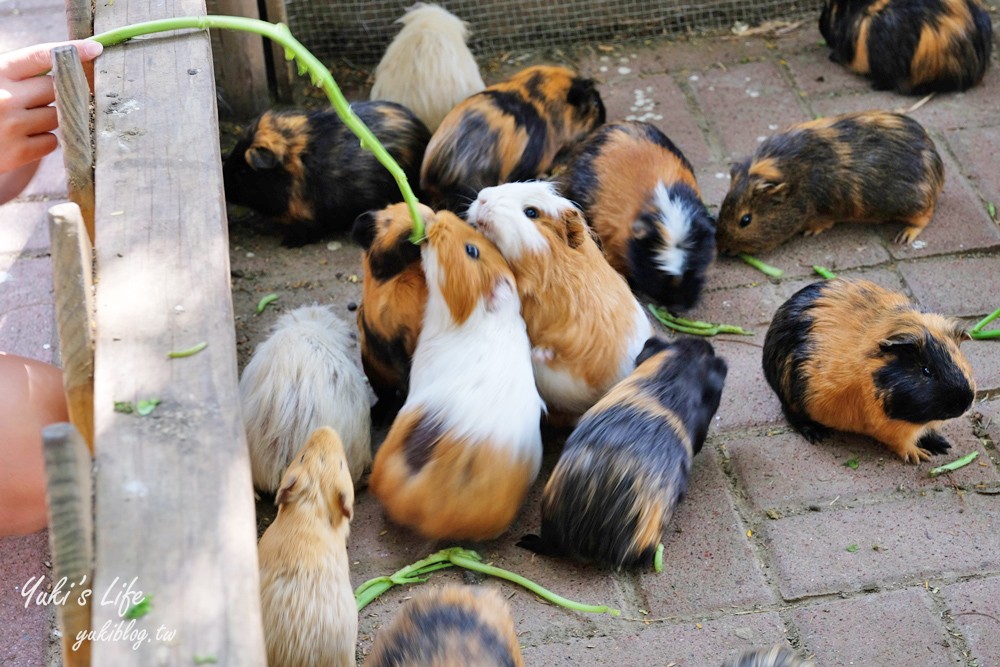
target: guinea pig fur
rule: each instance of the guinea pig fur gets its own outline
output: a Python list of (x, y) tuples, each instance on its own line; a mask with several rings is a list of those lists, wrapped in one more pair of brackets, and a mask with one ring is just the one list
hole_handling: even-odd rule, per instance
[(819, 29), (831, 50), (830, 59), (854, 72), (870, 77), (876, 90), (894, 89), (907, 95), (966, 90), (980, 82), (989, 64), (992, 38), (992, 26), (989, 13), (979, 0), (826, 0), (819, 20)]
[(942, 421), (962, 415), (970, 406), (976, 393), (972, 370), (958, 346), (967, 336), (956, 323), (936, 314), (920, 313), (904, 296), (867, 281), (839, 279), (814, 283), (800, 290), (778, 309), (766, 335), (763, 353), (763, 369), (768, 382), (779, 398), (788, 422), (813, 443), (833, 429), (864, 434), (879, 440), (905, 461), (916, 463), (949, 450), (949, 442), (936, 431)]
[(593, 80), (580, 77), (566, 67), (536, 66), (529, 68), (466, 99), (449, 112), (431, 139), (421, 167), (421, 186), (433, 208), (446, 208), (462, 215), (481, 188), (507, 182), (538, 178), (550, 168), (556, 155), (576, 142), (605, 121), (605, 108)]
[(718, 407), (727, 371), (726, 361), (715, 355), (712, 346), (704, 339), (682, 338), (671, 344), (656, 337), (649, 339), (637, 359), (637, 369), (586, 412), (566, 442), (560, 458), (545, 487), (542, 502), (542, 522), (540, 536), (528, 535), (518, 544), (541, 554), (563, 555), (584, 561), (601, 563), (617, 569), (650, 565), (675, 508), (686, 492), (693, 456), (701, 449), (712, 418)]
[(371, 422), (369, 400), (365, 379), (352, 356), (352, 328), (326, 307), (313, 305), (301, 307), (282, 315), (269, 338), (258, 346), (244, 370), (239, 385), (243, 416), (249, 448), (254, 486), (270, 493), (277, 489), (285, 469), (297, 449), (314, 430), (322, 426), (333, 426), (343, 439), (352, 478), (356, 483), (372, 460), (370, 437)]
[(502, 597), (493, 588), (450, 585), (441, 588), (421, 592), (403, 606), (388, 626), (377, 634), (372, 650), (365, 662), (366, 667), (520, 667), (524, 664), (510, 611)]
[[(394, 417), (406, 397), (411, 361), (421, 327), (427, 295), (427, 287), (420, 261), (420, 248), (410, 241), (413, 223), (406, 203), (397, 203), (379, 211), (366, 212), (357, 218), (352, 233), (354, 240), (362, 246), (363, 285), (362, 300), (357, 312), (362, 364), (369, 383), (379, 400), (376, 410), (378, 416)], [(418, 205), (425, 220), (433, 216), (433, 212), (426, 206)]]
[(723, 667), (813, 667), (813, 662), (802, 658), (789, 648), (781, 645), (777, 645), (773, 647), (758, 649), (745, 652), (738, 658), (724, 662)]
[(760, 252), (774, 248), (800, 231), (808, 235), (819, 234), (840, 221), (875, 222), (903, 222), (907, 225), (895, 239), (900, 243), (912, 243), (932, 218), (944, 180), (944, 166), (932, 140), (920, 124), (904, 115), (879, 110), (835, 116), (795, 125), (762, 141), (753, 156), (731, 167), (731, 185), (718, 216), (717, 243), (720, 251), (731, 254)]
[(349, 564), (346, 545), (353, 513), (354, 490), (343, 447), (337, 433), (326, 426), (313, 433), (286, 471), (277, 494), (278, 514), (258, 543), (260, 569), (262, 618), (269, 667), (353, 667), (355, 663), (355, 645), (358, 628), (358, 612), (349, 576)]
[[(393, 177), (359, 141), (332, 110), (317, 111), (266, 111), (250, 126), (224, 161), (223, 170), (226, 198), (232, 203), (246, 206), (287, 226), (284, 245), (299, 246), (319, 240), (326, 233), (349, 229), (357, 216), (370, 209), (378, 209), (403, 199)], [(430, 135), (423, 123), (406, 108), (391, 101), (356, 102), (350, 106), (403, 169), (410, 183), (417, 183), (420, 166)]]
[(539, 420), (543, 406), (532, 376), (530, 349), (513, 276), (499, 251), (482, 235), (449, 211), (440, 211), (426, 223), (427, 240), (420, 248), (428, 289), (424, 318), (413, 359), (408, 397), (376, 454), (369, 486), (394, 522), (412, 527), (427, 538), (483, 540), (498, 536), (513, 520), (539, 470), (542, 450)]
[(438, 5), (418, 2), (406, 10), (405, 14), (396, 20), (404, 26), (390, 44), (376, 70), (370, 98), (388, 100), (399, 103), (411, 109), (433, 134), (449, 110), (464, 99), (483, 90), (485, 86), (474, 57), (466, 45), (469, 25)]
[(586, 411), (609, 389), (633, 370), (635, 358), (652, 332), (646, 313), (632, 294), (625, 280), (606, 262), (581, 213), (570, 201), (557, 195), (551, 182), (534, 181), (522, 183), (511, 183), (483, 189), (469, 209), (468, 219), (496, 244), (512, 268), (532, 349), (532, 359), (537, 387), (549, 410), (574, 418)]
[(611, 265), (628, 279), (631, 285), (671, 309), (686, 310), (696, 305), (705, 281), (705, 272), (715, 256), (715, 221), (705, 208), (691, 165), (681, 152), (659, 129), (648, 123), (635, 121), (606, 125), (590, 135), (559, 180), (562, 193), (581, 207), (589, 223), (600, 239), (605, 256)]

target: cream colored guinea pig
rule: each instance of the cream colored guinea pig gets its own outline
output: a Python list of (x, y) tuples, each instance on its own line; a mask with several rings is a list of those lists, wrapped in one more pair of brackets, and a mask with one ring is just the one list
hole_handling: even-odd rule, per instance
[(434, 132), (448, 112), (461, 101), (485, 88), (476, 61), (466, 44), (468, 24), (438, 5), (419, 2), (407, 9), (405, 14), (396, 20), (404, 26), (390, 44), (376, 70), (370, 99), (394, 101), (407, 107)]

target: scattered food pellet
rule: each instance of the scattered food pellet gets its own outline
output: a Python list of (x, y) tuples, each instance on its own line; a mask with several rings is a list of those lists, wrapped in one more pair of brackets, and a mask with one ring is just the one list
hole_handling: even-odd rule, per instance
[(248, 252), (244, 255), (248, 258), (252, 258), (255, 257), (255, 253), (251, 252)]
[(618, 69), (618, 73), (622, 75), (626, 75), (630, 73), (631, 69), (627, 67), (619, 67)]
[(340, 249), (342, 247), (342, 243), (338, 241), (332, 241), (327, 244), (327, 249), (331, 251), (335, 251)]

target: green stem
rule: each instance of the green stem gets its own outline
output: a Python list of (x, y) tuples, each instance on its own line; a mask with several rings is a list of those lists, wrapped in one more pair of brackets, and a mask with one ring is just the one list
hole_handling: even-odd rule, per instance
[(654, 571), (657, 573), (661, 573), (663, 570), (663, 560), (664, 546), (661, 542), (658, 546), (654, 556)]
[(175, 351), (171, 351), (167, 353), (167, 357), (172, 359), (189, 357), (194, 355), (207, 348), (208, 344), (205, 340), (191, 347), (183, 350)]
[(369, 604), (395, 585), (426, 582), (424, 575), (437, 570), (453, 566), (448, 557), (450, 550), (446, 549), (435, 553), (398, 571), (392, 575), (377, 577), (362, 583), (355, 591), (356, 602), (359, 611)]
[(837, 278), (837, 274), (824, 267), (816, 265), (813, 265), (812, 268), (818, 275), (825, 279), (830, 280)]
[(746, 253), (739, 253), (739, 258), (749, 265), (758, 270), (771, 277), (780, 278), (784, 273), (782, 269), (769, 265)]
[(660, 323), (673, 330), (692, 335), (713, 336), (720, 334), (753, 335), (753, 333), (745, 330), (738, 326), (725, 324), (714, 324), (705, 322), (688, 320), (674, 316), (662, 308), (658, 308), (652, 304), (647, 304), (647, 308)]
[(413, 220), (413, 231), (410, 238), (413, 243), (420, 243), (424, 237), (424, 225), (417, 206), (418, 202), (402, 169), (363, 122), (355, 114), (341, 92), (329, 70), (297, 40), (293, 37), (287, 26), (243, 17), (221, 16), (188, 16), (144, 22), (107, 31), (91, 38), (105, 46), (110, 46), (143, 35), (167, 31), (189, 29), (231, 29), (262, 35), (284, 46), (286, 59), (296, 60), (300, 74), (309, 73), (312, 83), (325, 91), (332, 106), (345, 125), (360, 139), (362, 147), (372, 152), (375, 157), (394, 177)]
[(950, 472), (956, 470), (969, 464), (978, 457), (979, 451), (974, 451), (969, 454), (953, 462), (933, 469), (929, 471), (929, 476), (933, 478), (946, 472)]
[(972, 339), (979, 340), (991, 340), (1000, 338), (1000, 329), (994, 329), (996, 330), (984, 331), (971, 331), (969, 334)]
[(987, 325), (995, 319), (1000, 316), (1000, 308), (999, 308), (993, 312), (989, 315), (984, 318), (975, 325), (972, 329), (970, 333), (975, 333), (979, 332)]

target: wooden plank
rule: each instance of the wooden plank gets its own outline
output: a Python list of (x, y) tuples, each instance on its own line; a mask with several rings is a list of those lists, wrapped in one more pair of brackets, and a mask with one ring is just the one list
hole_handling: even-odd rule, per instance
[(65, 0), (65, 8), (67, 20), (68, 34), (70, 39), (82, 39), (93, 35), (93, 21), (92, 0)]
[[(134, 601), (136, 590), (152, 598), (151, 609), (130, 627), (143, 641), (98, 641), (93, 645), (93, 661), (99, 665), (189, 665), (209, 659), (220, 665), (264, 666), (265, 658), (261, 626), (254, 503), (247, 448), (238, 401), (235, 338), (229, 276), (228, 244), (209, 38), (204, 32), (173, 36), (151, 36), (106, 49), (96, 68), (96, 189), (97, 333), (95, 365), (96, 535), (95, 599), (93, 627), (129, 630), (119, 611)], [(202, 0), (159, 0), (150, 3), (130, 2), (98, 3), (95, 18), (96, 32), (135, 22), (206, 13)], [(155, 399), (163, 402), (147, 417), (113, 411), (114, 402)], [(168, 360), (167, 353), (205, 341), (208, 348), (193, 356)]]
[[(275, 98), (282, 103), (291, 104), (294, 98), (293, 83), (297, 73), (295, 64), (285, 58), (284, 48), (274, 42), (270, 44), (274, 75), (275, 93)], [(288, 26), (288, 21), (285, 0), (264, 0), (264, 4), (267, 20), (273, 23), (283, 23)]]
[(94, 339), (93, 320), (94, 312), (92, 247), (78, 206), (74, 203), (62, 203), (49, 208), (51, 249), (57, 330), (59, 335), (63, 380), (70, 420), (93, 452), (94, 432), (93, 404), (94, 388)]
[[(213, 30), (211, 35), (215, 77), (220, 99), (220, 112), (223, 118), (245, 119), (255, 117), (270, 106), (270, 98), (265, 57), (265, 38), (253, 34), (227, 30)], [(260, 18), (256, 0), (207, 0), (207, 11), (212, 14)]]
[(87, 638), (90, 627), (92, 598), (80, 593), (86, 590), (92, 590), (94, 539), (92, 496), (91, 454), (78, 431), (71, 424), (61, 423), (47, 426), (43, 432), (49, 536), (52, 559), (52, 577), (54, 581), (66, 580), (65, 590), (72, 593), (56, 607), (58, 624), (62, 634), (63, 664), (69, 667), (88, 667), (91, 663), (91, 643)]
[(52, 49), (52, 73), (56, 96), (56, 108), (61, 135), (69, 198), (78, 205), (91, 243), (94, 241), (94, 193), (92, 140), (90, 128), (90, 89), (76, 48), (72, 46), (63, 46)]

